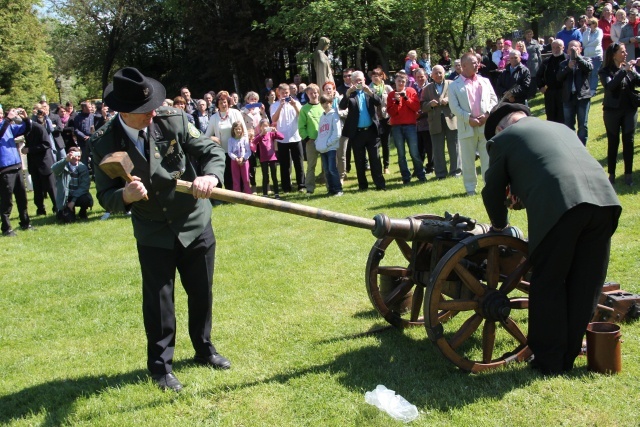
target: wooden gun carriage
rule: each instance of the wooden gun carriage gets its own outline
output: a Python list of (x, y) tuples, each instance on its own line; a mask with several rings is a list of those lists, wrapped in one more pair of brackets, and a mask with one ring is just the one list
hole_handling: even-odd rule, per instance
[[(297, 204), (215, 188), (212, 198), (223, 201), (249, 205), (308, 217), (370, 230), (377, 239), (369, 254), (365, 271), (365, 287), (375, 309), (387, 322), (398, 328), (424, 325), (428, 336), (436, 345), (444, 356), (465, 371), (476, 372), (527, 359), (532, 354), (527, 346), (526, 329), (530, 265), (527, 259), (527, 243), (518, 229), (509, 228), (500, 233), (489, 233), (489, 226), (459, 215), (419, 215), (401, 219), (391, 219), (381, 213), (372, 220)], [(387, 265), (383, 262), (390, 252), (395, 252), (395, 258), (402, 260), (402, 265)], [(191, 194), (191, 183), (178, 180), (176, 190)]]

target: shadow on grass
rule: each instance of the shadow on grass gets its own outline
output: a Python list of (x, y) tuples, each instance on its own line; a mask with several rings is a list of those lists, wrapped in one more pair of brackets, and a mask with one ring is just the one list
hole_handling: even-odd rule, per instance
[(414, 207), (417, 205), (423, 204), (427, 205), (431, 203), (435, 203), (442, 200), (456, 199), (462, 197), (466, 196), (466, 192), (465, 192), (461, 182), (461, 191), (458, 193), (453, 192), (449, 194), (436, 196), (427, 197), (420, 199), (413, 199), (399, 200), (393, 203), (390, 203), (383, 205), (372, 206), (370, 209), (383, 211), (384, 209), (395, 208), (399, 208)]
[(76, 400), (82, 397), (99, 394), (109, 388), (120, 388), (127, 385), (147, 381), (147, 371), (137, 370), (132, 372), (109, 376), (89, 376), (71, 379), (60, 379), (29, 387), (8, 395), (0, 397), (0, 424), (5, 425), (11, 422), (42, 413), (46, 415), (42, 426), (55, 426), (67, 424), (68, 418), (73, 412)]
[[(468, 374), (458, 369), (440, 354), (438, 349), (426, 337), (426, 332), (424, 339), (415, 339), (389, 326), (361, 333), (316, 342), (316, 346), (333, 346), (342, 341), (376, 337), (377, 343), (352, 351), (339, 354), (330, 362), (296, 370), (292, 372), (276, 374), (268, 378), (236, 384), (226, 384), (210, 391), (214, 394), (239, 391), (271, 383), (286, 384), (309, 375), (327, 374), (336, 379), (347, 389), (364, 395), (365, 391), (373, 390), (377, 384), (382, 384), (395, 391), (420, 408), (425, 408), (444, 412), (463, 407), (485, 399), (501, 399), (512, 390), (522, 388), (542, 377), (526, 368), (525, 364), (511, 365), (507, 367), (475, 375)], [(578, 369), (566, 377), (575, 378), (587, 375), (586, 370)]]

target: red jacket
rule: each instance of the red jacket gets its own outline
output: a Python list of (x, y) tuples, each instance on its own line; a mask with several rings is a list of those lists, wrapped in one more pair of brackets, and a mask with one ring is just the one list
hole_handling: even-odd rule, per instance
[(417, 92), (411, 87), (405, 87), (406, 97), (401, 97), (399, 101), (394, 100), (396, 91), (389, 92), (387, 100), (387, 111), (390, 117), (389, 125), (405, 125), (416, 124), (417, 115), (420, 110), (420, 100), (418, 99)]
[(601, 17), (598, 21), (598, 26), (603, 32), (602, 45), (603, 50), (604, 52), (613, 41), (610, 34), (612, 25), (616, 22), (615, 16), (612, 16), (611, 23), (605, 19)]

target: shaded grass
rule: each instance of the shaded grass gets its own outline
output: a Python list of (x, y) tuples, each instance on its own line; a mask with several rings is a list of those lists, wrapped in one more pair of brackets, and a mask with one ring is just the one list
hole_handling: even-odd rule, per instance
[[(190, 364), (192, 351), (187, 334), (186, 297), (178, 286), (176, 293), (178, 324), (175, 372), (186, 387), (180, 395), (159, 392), (145, 375), (145, 334), (141, 319), (140, 276), (129, 217), (117, 215), (108, 221), (98, 221), (102, 209), (94, 209), (88, 222), (64, 226), (54, 225), (51, 217), (34, 219), (38, 230), (1, 241), (2, 310), (0, 314), (0, 359), (4, 369), (0, 381), (0, 425), (128, 425), (325, 426), (344, 425), (375, 426), (400, 425), (364, 401), (364, 392), (382, 383), (418, 406), (422, 416), (415, 423), (438, 426), (571, 425), (636, 425), (639, 418), (637, 379), (640, 369), (637, 323), (623, 324), (623, 373), (612, 377), (587, 373), (584, 358), (579, 358), (574, 373), (558, 378), (543, 378), (520, 365), (472, 376), (457, 370), (427, 339), (423, 327), (400, 331), (387, 328), (371, 335), (366, 332), (386, 325), (371, 306), (364, 287), (364, 268), (374, 239), (369, 232), (240, 205), (224, 205), (214, 208), (213, 221), (218, 241), (214, 293), (214, 344), (234, 363), (231, 371), (214, 371)], [(462, 181), (453, 179), (403, 187), (394, 157), (388, 192), (356, 192), (355, 178), (347, 181), (345, 197), (324, 198), (320, 185), (315, 195), (288, 194), (286, 200), (365, 217), (384, 212), (393, 218), (425, 213), (459, 212), (484, 222), (488, 221), (480, 197), (463, 197)], [(608, 278), (620, 282), (624, 289), (638, 293), (640, 210), (636, 187), (615, 185), (625, 209), (612, 243), (612, 256)], [(589, 151), (603, 164), (606, 158), (606, 147), (599, 103), (591, 109)], [(526, 214), (516, 211), (510, 222), (526, 231)], [(533, 109), (540, 113), (539, 100)]]

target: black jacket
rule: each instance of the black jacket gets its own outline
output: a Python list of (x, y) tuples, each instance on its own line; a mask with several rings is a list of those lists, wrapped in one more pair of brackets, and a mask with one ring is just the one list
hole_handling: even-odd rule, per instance
[[(349, 138), (355, 137), (358, 131), (359, 108), (357, 98), (357, 91), (353, 91), (349, 96), (345, 95), (340, 102), (339, 107), (341, 110), (348, 109), (347, 117), (343, 129), (342, 136)], [(374, 126), (376, 134), (379, 125), (379, 121), (375, 110), (377, 106), (381, 105), (381, 101), (377, 94), (373, 93), (373, 97), (365, 93), (365, 99), (368, 111)]]
[[(593, 66), (590, 59), (580, 55), (576, 57), (576, 66), (573, 71), (569, 66), (570, 58), (562, 62), (556, 76), (558, 81), (562, 82), (563, 86), (562, 91), (562, 98), (563, 102), (568, 102), (574, 97), (579, 100), (584, 99), (591, 98), (591, 92), (589, 82), (589, 78), (593, 69)], [(575, 85), (575, 94), (572, 93)]]
[(632, 92), (634, 87), (640, 85), (640, 75), (634, 70), (630, 72), (613, 67), (608, 67), (602, 66), (599, 71), (599, 78), (605, 90), (603, 102), (603, 109), (606, 110), (623, 108), (626, 109), (635, 109), (631, 103)]
[(65, 148), (65, 143), (62, 136), (62, 132), (64, 128), (64, 126), (60, 118), (57, 114), (52, 113), (48, 115), (51, 121), (53, 126), (52, 133), (57, 149), (60, 150)]
[(53, 163), (53, 157), (51, 151), (51, 145), (48, 134), (44, 126), (32, 120), (31, 125), (31, 129), (25, 138), (25, 145), (29, 150), (27, 155), (28, 169), (29, 173), (33, 175), (39, 174), (42, 175), (48, 175), (52, 173), (51, 167)]
[(524, 64), (519, 63), (511, 74), (511, 65), (507, 66), (503, 72), (498, 76), (496, 90), (498, 98), (501, 98), (509, 90), (515, 99), (515, 103), (524, 104), (528, 96), (531, 83), (531, 77), (529, 69)]
[(538, 89), (547, 86), (547, 90), (558, 91), (562, 89), (562, 82), (558, 81), (557, 74), (560, 68), (560, 64), (568, 58), (568, 55), (564, 54), (557, 57), (553, 55), (543, 61), (537, 72), (536, 78)]

